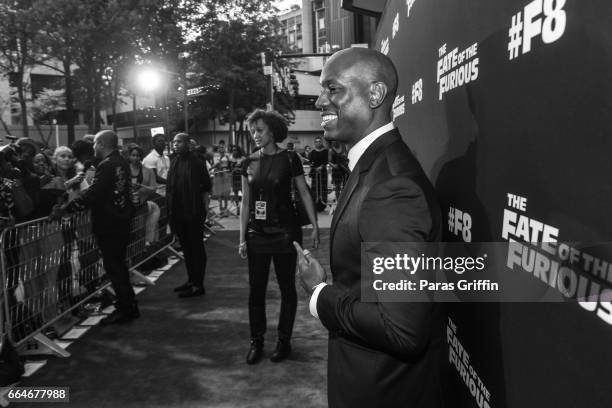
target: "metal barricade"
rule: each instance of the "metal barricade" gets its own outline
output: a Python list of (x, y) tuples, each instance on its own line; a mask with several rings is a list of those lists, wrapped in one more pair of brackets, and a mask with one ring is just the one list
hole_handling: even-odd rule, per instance
[(14, 344), (19, 345), (55, 322), (96, 292), (102, 285), (107, 284), (104, 278), (97, 246), (91, 232), (90, 213), (87, 211), (64, 217), (60, 220), (39, 219), (20, 224), (3, 231), (2, 245), (3, 263), (3, 279), (5, 291), (5, 318), (8, 324), (8, 336)]
[[(0, 327), (13, 343), (18, 346), (33, 338), (49, 347), (59, 355), (70, 355), (43, 335), (42, 331), (110, 285), (104, 273), (100, 252), (91, 229), (90, 211), (84, 211), (55, 220), (44, 218), (19, 224), (0, 232), (0, 266), (2, 274), (2, 292), (4, 325)], [(165, 197), (160, 197), (153, 201), (157, 209), (148, 205), (141, 207), (131, 221), (131, 229), (126, 262), (131, 272), (139, 276), (148, 284), (154, 284), (134, 269), (174, 243), (173, 235), (169, 233)], [(151, 224), (149, 208), (158, 214), (159, 219)], [(147, 232), (147, 220), (150, 224)]]
[(310, 167), (304, 166), (304, 173), (310, 175), (311, 181), (311, 192), (315, 206), (321, 209), (328, 208), (330, 214), (333, 214), (339, 198), (348, 178), (348, 174), (346, 174), (341, 177), (333, 177), (331, 166), (328, 166), (325, 171), (318, 169), (314, 169), (310, 172)]
[(158, 254), (158, 253), (167, 248), (174, 242), (174, 235), (169, 232), (168, 216), (165, 197), (157, 197), (148, 201), (137, 209), (135, 214), (131, 221), (130, 234), (130, 240), (128, 244), (126, 257), (128, 266), (132, 274), (139, 281), (148, 285), (153, 285), (154, 283), (136, 269), (138, 267)]

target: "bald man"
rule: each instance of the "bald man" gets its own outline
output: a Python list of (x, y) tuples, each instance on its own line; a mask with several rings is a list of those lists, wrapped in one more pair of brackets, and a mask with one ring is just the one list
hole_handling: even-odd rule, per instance
[(173, 147), (176, 153), (172, 160), (168, 174), (166, 191), (168, 214), (172, 231), (177, 235), (183, 251), (188, 278), (187, 282), (173, 289), (182, 298), (190, 298), (205, 295), (204, 279), (207, 259), (204, 243), (205, 199), (211, 189), (210, 177), (206, 166), (192, 150), (189, 136), (185, 133), (178, 133), (173, 140)]
[(118, 136), (112, 131), (106, 130), (97, 133), (94, 138), (94, 149), (96, 158), (101, 160), (96, 169), (93, 182), (80, 198), (74, 201), (71, 205), (77, 208), (91, 207), (92, 228), (102, 255), (104, 268), (111, 281), (112, 287), (117, 297), (116, 310), (100, 322), (104, 325), (129, 322), (139, 317), (139, 312), (126, 263), (126, 252), (129, 239), (130, 223), (133, 212), (131, 197), (130, 172), (128, 163), (120, 154), (118, 150)]
[[(392, 122), (391, 111), (397, 88), (398, 77), (391, 60), (384, 55), (371, 49), (352, 48), (335, 53), (324, 66), (320, 79), (322, 91), (315, 105), (320, 109), (325, 139), (347, 144), (350, 174), (333, 217), (330, 234), (330, 261), (333, 284), (324, 284), (325, 274), (312, 255), (300, 253), (299, 271), (302, 285), (311, 295), (309, 306), (311, 312), (329, 331), (328, 368), (328, 399), (330, 408), (440, 407), (442, 403), (441, 356), (443, 341), (443, 318), (438, 306), (434, 303), (366, 302), (361, 299), (366, 294), (378, 299), (368, 281), (362, 282), (360, 245), (365, 242), (438, 242), (441, 235), (441, 216), (432, 185)], [(416, 257), (421, 253), (407, 254)]]

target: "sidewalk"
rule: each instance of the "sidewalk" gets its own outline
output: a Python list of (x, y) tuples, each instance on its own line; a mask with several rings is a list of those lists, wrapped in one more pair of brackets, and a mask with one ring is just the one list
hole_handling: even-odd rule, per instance
[[(206, 245), (209, 258), (206, 279), (207, 295), (199, 298), (179, 299), (171, 289), (185, 282), (186, 274), (182, 261), (159, 277), (157, 284), (137, 295), (143, 317), (128, 325), (107, 327), (95, 326), (68, 348), (72, 356), (64, 359), (49, 358), (47, 364), (30, 377), (23, 380), (18, 386), (70, 386), (70, 407), (76, 407), (291, 407), (326, 407), (326, 388), (327, 332), (317, 320), (309, 315), (306, 294), (298, 286), (299, 302), (292, 344), (294, 351), (289, 360), (275, 365), (267, 359), (274, 347), (280, 296), (273, 273), (268, 288), (268, 329), (265, 348), (266, 358), (255, 367), (244, 364), (249, 342), (247, 303), (248, 295), (248, 278), (246, 262), (237, 256), (238, 231), (221, 231), (209, 239)], [(318, 259), (328, 260), (328, 230), (322, 230), (322, 246), (316, 252)], [(45, 406), (64, 407), (68, 405), (46, 403)]]
[[(216, 221), (222, 226), (223, 230), (230, 231), (239, 230), (240, 224), (240, 217), (236, 215), (235, 207), (231, 206), (230, 210), (232, 214), (228, 216), (221, 218), (216, 218)], [(327, 229), (331, 226), (332, 215), (328, 214), (327, 209), (326, 212), (317, 214), (318, 225), (320, 230)], [(212, 204), (211, 206), (216, 213), (219, 213), (216, 205)], [(308, 237), (306, 232), (309, 227), (305, 227), (304, 232), (304, 238)]]

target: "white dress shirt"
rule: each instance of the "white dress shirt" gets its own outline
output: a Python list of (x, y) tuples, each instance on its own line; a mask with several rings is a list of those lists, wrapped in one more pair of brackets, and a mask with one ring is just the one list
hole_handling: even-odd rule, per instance
[[(144, 158), (142, 162), (143, 166), (152, 169), (156, 169), (157, 175), (165, 179), (167, 178), (170, 165), (170, 158), (165, 154), (160, 154), (153, 148), (150, 153)], [(160, 183), (157, 187), (157, 193), (165, 197), (166, 186)]]
[(378, 128), (363, 138), (357, 143), (348, 151), (349, 169), (352, 171), (360, 158), (371, 144), (377, 139), (384, 134), (390, 131), (395, 128), (394, 122), (390, 122), (385, 125)]
[[(379, 137), (395, 128), (394, 122), (390, 122), (385, 125), (378, 128), (363, 138), (348, 151), (349, 168), (352, 172), (361, 157), (373, 142), (379, 138)], [(316, 307), (319, 294), (323, 288), (327, 285), (324, 281), (315, 287), (309, 303), (309, 309), (311, 314), (318, 319), (319, 318)]]

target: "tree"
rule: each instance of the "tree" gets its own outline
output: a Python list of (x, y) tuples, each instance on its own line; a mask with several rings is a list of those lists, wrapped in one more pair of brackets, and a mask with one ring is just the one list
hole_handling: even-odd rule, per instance
[(31, 16), (35, 9), (33, 0), (22, 0), (16, 1), (0, 0), (0, 71), (4, 74), (9, 76), (9, 84), (16, 89), (16, 99), (19, 106), (24, 138), (28, 136), (27, 90), (28, 86), (26, 76), (27, 70), (40, 61), (42, 56), (37, 53), (36, 47), (39, 28)]
[[(44, 88), (31, 103), (30, 110), (33, 121), (34, 124), (44, 145), (49, 146), (49, 143), (53, 129), (53, 121), (56, 117), (57, 112), (65, 109), (65, 92), (61, 90), (50, 89)], [(46, 136), (43, 132), (42, 125), (49, 125)]]
[[(105, 86), (117, 87), (117, 76), (109, 82), (109, 69), (118, 74), (125, 60), (134, 54), (135, 34), (135, 22), (140, 19), (138, 12), (142, 5), (153, 0), (36, 0), (36, 5), (39, 12), (35, 16), (43, 34), (41, 44), (45, 53), (60, 63), (47, 65), (63, 74), (65, 81), (65, 87), (68, 134), (69, 144), (74, 140), (75, 108), (75, 95), (82, 95), (80, 105), (85, 107), (90, 131), (95, 131), (99, 126), (99, 116), (97, 112), (101, 109)], [(118, 92), (114, 92), (115, 102)]]
[(268, 49), (281, 49), (281, 40), (277, 34), (279, 25), (271, 0), (248, 1), (244, 0), (226, 0), (222, 1), (203, 1), (203, 14), (195, 20), (193, 28), (196, 35), (194, 40), (190, 43), (190, 48), (194, 56), (195, 70), (205, 73), (210, 87), (217, 90), (215, 96), (210, 98), (218, 103), (214, 109), (217, 113), (226, 110), (232, 135), (236, 132), (238, 122), (239, 133), (235, 136), (240, 139), (246, 113), (265, 104), (267, 87), (267, 80), (262, 73), (260, 54)]

